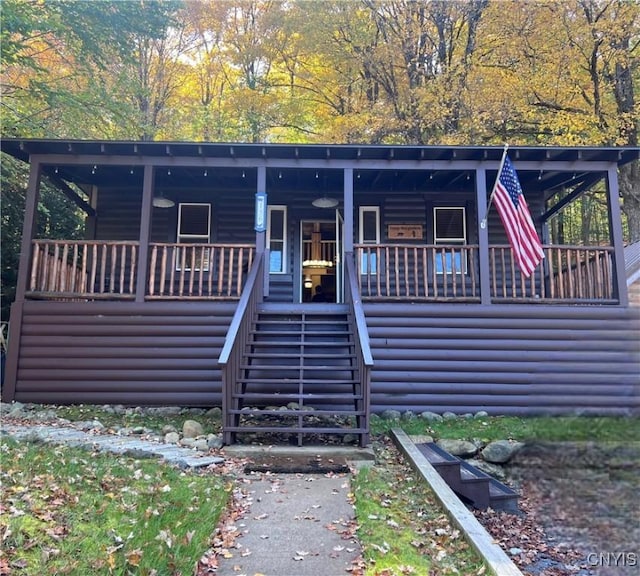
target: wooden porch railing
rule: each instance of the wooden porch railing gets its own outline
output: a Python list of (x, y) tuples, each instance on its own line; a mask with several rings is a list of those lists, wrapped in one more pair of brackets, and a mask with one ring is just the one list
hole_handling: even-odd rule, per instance
[(55, 298), (91, 298), (126, 299), (134, 297), (136, 282), (136, 263), (138, 243), (128, 241), (42, 240), (34, 240), (28, 295), (32, 297)]
[[(30, 280), (26, 296), (33, 298), (66, 299), (134, 299), (136, 292), (139, 243), (134, 241), (34, 240)], [(146, 299), (239, 299), (254, 258), (255, 248), (252, 244), (186, 244), (152, 243), (150, 247), (149, 272)]]
[(264, 289), (264, 262), (268, 257), (269, 251), (259, 254), (250, 271), (227, 334), (223, 348), (218, 358), (218, 362), (222, 370), (222, 403), (223, 425), (223, 440), (225, 444), (231, 444), (233, 440), (233, 433), (227, 429), (234, 426), (234, 414), (229, 413), (233, 405), (233, 394), (240, 376), (242, 359), (245, 346), (249, 339), (249, 335), (258, 306), (263, 301)]
[(363, 299), (438, 301), (459, 300), (476, 301), (480, 299), (477, 265), (477, 245), (427, 245), (405, 244), (381, 244), (375, 245), (359, 244), (355, 246), (357, 280)]
[(150, 256), (149, 279), (147, 295), (148, 299), (187, 299), (191, 298), (204, 299), (236, 299), (240, 297), (254, 258), (255, 246), (250, 244), (199, 244), (154, 243), (150, 244)]
[[(355, 246), (358, 285), (364, 300), (458, 301), (477, 302), (480, 298), (478, 245), (430, 245), (396, 244), (366, 245), (360, 244)], [(493, 302), (593, 303), (614, 304), (618, 302), (614, 289), (613, 266), (614, 247), (555, 246), (544, 245), (545, 259), (528, 280), (521, 274), (513, 258), (510, 245), (491, 245), (489, 255), (490, 295)]]
[(345, 301), (349, 308), (349, 315), (353, 319), (354, 329), (356, 362), (360, 381), (362, 400), (362, 406), (357, 408), (365, 413), (358, 427), (367, 430), (360, 437), (362, 446), (368, 444), (369, 437), (370, 395), (370, 389), (371, 371), (374, 363), (370, 348), (368, 330), (362, 305), (353, 255), (349, 252), (345, 257)]
[(545, 258), (528, 279), (521, 274), (512, 256), (509, 245), (495, 245), (490, 247), (491, 288), (492, 301), (536, 301), (570, 303), (592, 302), (597, 303), (616, 303), (613, 282), (613, 247), (556, 246), (548, 245), (543, 246)]

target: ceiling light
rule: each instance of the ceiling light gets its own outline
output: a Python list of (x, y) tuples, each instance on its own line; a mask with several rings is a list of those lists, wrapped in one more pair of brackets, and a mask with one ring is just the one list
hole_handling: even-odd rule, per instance
[(161, 208), (172, 208), (176, 203), (172, 200), (163, 196), (162, 194), (153, 197), (152, 203), (154, 207)]
[(325, 196), (313, 200), (312, 205), (319, 208), (333, 208), (337, 206), (339, 202), (334, 198), (330, 198), (325, 195)]

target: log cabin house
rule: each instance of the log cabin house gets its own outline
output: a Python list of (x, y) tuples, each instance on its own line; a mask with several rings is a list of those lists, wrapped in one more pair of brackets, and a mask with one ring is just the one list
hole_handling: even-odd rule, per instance
[[(389, 409), (464, 413), (483, 409), (492, 414), (637, 414), (640, 405), (639, 310), (628, 304), (617, 168), (640, 157), (636, 148), (513, 147), (509, 151), (544, 246), (545, 259), (530, 278), (524, 278), (514, 263), (496, 207), (486, 210), (501, 158), (501, 147), (459, 146), (322, 145), (91, 141), (4, 139), (1, 151), (30, 164), (17, 296), (12, 309), (3, 401), (147, 405), (222, 406), (225, 443), (246, 432), (285, 430), (298, 438), (319, 432), (356, 434), (363, 445), (368, 441), (370, 413)], [(609, 222), (608, 240), (591, 246), (550, 243), (548, 222), (595, 185), (605, 190)], [(85, 240), (34, 238), (40, 183), (44, 177), (72, 199), (85, 214)], [(333, 426), (325, 416), (343, 415), (349, 427)]]

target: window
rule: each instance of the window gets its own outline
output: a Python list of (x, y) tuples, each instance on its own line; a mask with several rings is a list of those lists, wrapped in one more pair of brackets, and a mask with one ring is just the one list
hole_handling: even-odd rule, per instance
[[(359, 209), (359, 243), (375, 245), (380, 243), (380, 214), (379, 207), (375, 206), (361, 206)], [(377, 274), (377, 255), (374, 253), (368, 253), (363, 250), (361, 264), (361, 274)]]
[(270, 273), (281, 274), (286, 273), (287, 269), (286, 264), (286, 206), (275, 206), (268, 206), (267, 245), (270, 251), (270, 258), (269, 269)]
[[(434, 234), (434, 244), (439, 245), (464, 245), (467, 243), (466, 232), (466, 216), (464, 207), (434, 207), (434, 222), (433, 226)], [(436, 253), (435, 265), (437, 274), (450, 273), (454, 272), (454, 264), (456, 273), (466, 273), (466, 258), (463, 259), (461, 251), (449, 248), (446, 253)]]
[[(202, 203), (180, 203), (178, 211), (178, 220), (177, 243), (182, 244), (206, 244), (210, 242), (211, 220), (211, 205)], [(195, 262), (195, 270), (202, 270), (207, 271), (209, 267), (209, 249), (200, 246), (192, 247), (180, 246), (176, 252), (176, 269), (180, 270), (184, 261), (184, 270), (191, 270), (192, 262)]]

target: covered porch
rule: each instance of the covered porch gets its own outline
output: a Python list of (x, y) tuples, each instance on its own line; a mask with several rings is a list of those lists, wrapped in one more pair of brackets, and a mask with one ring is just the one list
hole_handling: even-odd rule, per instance
[[(344, 268), (347, 258), (355, 262), (358, 290), (364, 301), (563, 304), (627, 305), (621, 215), (618, 199), (617, 166), (637, 158), (637, 150), (605, 148), (545, 148), (515, 147), (509, 151), (543, 243), (545, 258), (530, 278), (525, 278), (515, 264), (495, 208), (486, 210), (503, 149), (496, 147), (436, 147), (268, 145), (125, 142), (2, 141), (2, 150), (31, 164), (17, 299), (92, 300), (239, 300), (254, 258), (269, 249), (270, 257), (264, 272), (264, 293), (267, 300), (296, 303), (311, 302), (320, 286), (324, 301), (340, 303), (345, 299)], [(46, 179), (74, 201), (85, 220), (84, 240), (34, 238), (40, 185)], [(597, 236), (564, 233), (556, 223), (578, 198), (595, 192), (604, 208), (606, 224)]]

